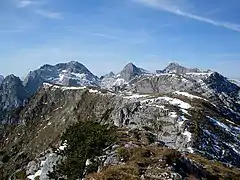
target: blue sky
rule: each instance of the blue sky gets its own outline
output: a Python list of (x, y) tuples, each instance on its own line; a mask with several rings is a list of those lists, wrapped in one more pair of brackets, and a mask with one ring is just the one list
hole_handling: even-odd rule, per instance
[(105, 74), (110, 71), (118, 72), (127, 62), (133, 62), (137, 65), (153, 71), (157, 69), (162, 69), (170, 62), (177, 62), (185, 66), (216, 70), (229, 77), (236, 78), (240, 78), (240, 18), (240, 0), (232, 0), (228, 1), (224, 0), (0, 0), (0, 74), (6, 75), (12, 73), (22, 77), (26, 75), (28, 71), (33, 70), (46, 63), (53, 64), (75, 60), (83, 63), (94, 73), (99, 76)]

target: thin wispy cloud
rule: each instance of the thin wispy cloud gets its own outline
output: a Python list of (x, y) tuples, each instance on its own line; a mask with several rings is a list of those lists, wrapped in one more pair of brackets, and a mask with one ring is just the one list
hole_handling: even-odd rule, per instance
[(101, 37), (106, 39), (117, 40), (121, 40), (121, 38), (119, 38), (119, 37), (106, 34), (100, 33), (91, 33), (91, 35)]
[(0, 33), (22, 33), (35, 28), (33, 25), (26, 23), (27, 24), (22, 23), (21, 25), (9, 26), (5, 27), (1, 27), (0, 29)]
[(36, 14), (40, 15), (46, 18), (53, 19), (63, 19), (63, 17), (61, 13), (48, 10), (46, 10), (45, 6), (47, 5), (46, 1), (42, 0), (17, 0), (16, 2), (15, 0), (17, 8), (27, 8), (31, 10)]
[(240, 57), (240, 53), (239, 53), (235, 52), (237, 53), (213, 53), (208, 55), (215, 57), (230, 58), (239, 58)]
[(35, 13), (44, 17), (52, 19), (63, 19), (63, 17), (61, 13), (57, 12), (49, 11), (41, 9), (37, 9), (39, 10), (35, 10)]
[(40, 0), (18, 0), (16, 4), (17, 7), (20, 8), (24, 8), (34, 5), (40, 5), (44, 2)]
[(240, 32), (240, 25), (238, 24), (213, 20), (209, 18), (208, 18), (193, 14), (183, 10), (175, 4), (173, 2), (175, 1), (159, 0), (132, 0), (134, 1), (150, 7), (158, 9), (162, 11), (164, 11), (180, 16), (195, 20), (206, 23), (216, 26), (225, 28), (231, 30), (235, 31)]

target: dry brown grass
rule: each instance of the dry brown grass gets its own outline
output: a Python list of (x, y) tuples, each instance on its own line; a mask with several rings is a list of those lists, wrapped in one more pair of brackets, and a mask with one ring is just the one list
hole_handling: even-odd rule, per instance
[(111, 166), (99, 173), (97, 173), (91, 174), (86, 177), (86, 180), (140, 180), (139, 176), (139, 172), (137, 168), (133, 166), (121, 165), (117, 165), (119, 166)]
[(212, 161), (200, 156), (192, 154), (189, 154), (188, 157), (198, 163), (203, 164), (206, 171), (212, 175), (215, 176), (219, 177), (220, 180), (228, 180), (226, 179), (233, 180), (240, 180), (240, 169), (238, 168), (233, 167), (233, 168), (228, 167), (225, 165), (221, 163), (216, 161)]

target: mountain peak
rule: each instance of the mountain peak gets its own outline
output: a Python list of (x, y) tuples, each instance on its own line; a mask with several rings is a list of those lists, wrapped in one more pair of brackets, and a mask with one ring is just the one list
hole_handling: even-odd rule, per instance
[(18, 77), (13, 74), (11, 74), (5, 77), (7, 78), (3, 79), (6, 81), (13, 80), (17, 80), (21, 81), (19, 77)]
[(175, 62), (171, 62), (167, 67), (177, 67), (181, 66), (181, 65)]
[(76, 61), (72, 61), (65, 63), (61, 63), (54, 65), (49, 65), (47, 64), (41, 67), (41, 68), (34, 71), (30, 72), (26, 79), (24, 80), (24, 84), (30, 92), (35, 93), (40, 86), (45, 82), (56, 84), (59, 84), (69, 86), (91, 86), (98, 85), (98, 77), (94, 75), (82, 64)]
[(125, 66), (125, 68), (130, 67), (136, 67), (137, 69), (136, 65), (135, 65), (131, 62), (129, 63)]
[(135, 77), (140, 75), (144, 74), (145, 70), (144, 70), (140, 68), (139, 68), (132, 63), (128, 63), (120, 73), (121, 76), (124, 80), (129, 81)]
[(73, 65), (77, 65), (81, 64), (82, 66), (82, 64), (75, 60), (73, 61), (71, 61), (66, 64), (70, 64)]
[(200, 73), (201, 71), (199, 69), (195, 68), (187, 68), (175, 62), (173, 62), (169, 64), (165, 69), (161, 71), (157, 71), (157, 73), (174, 73), (179, 74), (194, 73)]

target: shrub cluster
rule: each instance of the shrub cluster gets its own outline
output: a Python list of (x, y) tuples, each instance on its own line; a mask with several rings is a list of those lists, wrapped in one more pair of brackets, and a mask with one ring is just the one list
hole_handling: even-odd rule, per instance
[[(67, 148), (63, 152), (64, 160), (59, 164), (55, 168), (54, 172), (49, 174), (50, 178), (55, 179), (59, 179), (57, 178), (62, 177), (65, 179), (79, 179), (83, 178), (85, 174), (91, 173), (97, 171), (98, 167), (98, 163), (95, 157), (100, 156), (105, 148), (112, 144), (115, 140), (115, 134), (112, 129), (105, 125), (101, 125), (98, 123), (91, 121), (87, 121), (85, 122), (79, 122), (68, 128), (61, 138), (62, 142), (67, 142)], [(86, 167), (86, 160), (90, 160), (92, 164)]]

